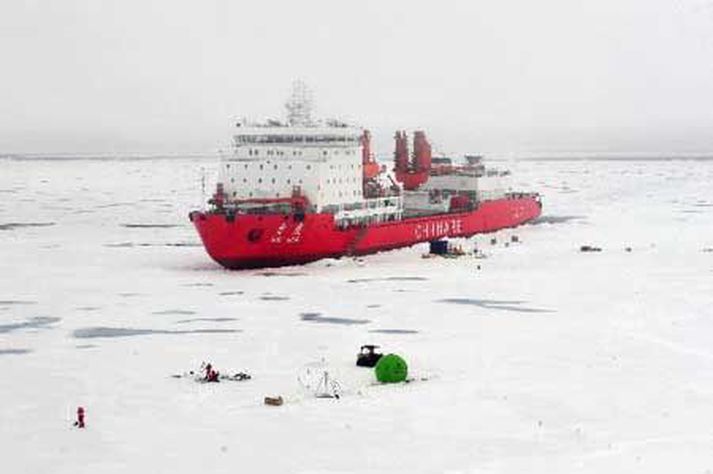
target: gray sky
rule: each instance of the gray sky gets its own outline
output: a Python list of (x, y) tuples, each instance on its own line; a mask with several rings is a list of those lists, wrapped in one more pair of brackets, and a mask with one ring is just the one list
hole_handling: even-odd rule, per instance
[(713, 151), (713, 2), (709, 0), (572, 0), (356, 1), (120, 0), (3, 0), (0, 6), (0, 152), (170, 152), (215, 150), (227, 142), (234, 116), (280, 116), (293, 78), (304, 78), (314, 91), (318, 115), (349, 118), (376, 131), (381, 154), (391, 152), (390, 137), (394, 129), (423, 127), (439, 149), (446, 151), (537, 152), (557, 151), (616, 152)]

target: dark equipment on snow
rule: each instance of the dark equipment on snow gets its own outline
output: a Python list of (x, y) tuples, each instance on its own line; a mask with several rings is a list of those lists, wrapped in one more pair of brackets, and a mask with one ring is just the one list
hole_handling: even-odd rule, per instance
[(583, 245), (580, 247), (580, 251), (583, 252), (601, 252), (602, 250), (601, 248), (589, 245)]
[(359, 353), (357, 356), (357, 360), (356, 365), (362, 367), (374, 367), (383, 355), (374, 351), (380, 346), (372, 345), (362, 345)]
[(276, 406), (280, 406), (282, 405), (284, 401), (282, 397), (280, 396), (274, 397), (266, 396), (264, 399), (264, 403), (265, 405)]
[(238, 372), (238, 373), (231, 375), (225, 375), (221, 374), (219, 377), (220, 381), (221, 380), (242, 381), (249, 380), (252, 378), (250, 374), (243, 372)]
[(435, 240), (430, 242), (429, 253), (435, 255), (444, 255), (448, 253), (448, 240)]

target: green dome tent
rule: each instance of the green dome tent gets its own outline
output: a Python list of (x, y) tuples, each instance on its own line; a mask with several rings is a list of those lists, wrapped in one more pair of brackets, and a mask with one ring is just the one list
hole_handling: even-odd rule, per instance
[(405, 381), (408, 374), (408, 369), (407, 364), (403, 358), (395, 354), (388, 354), (380, 358), (375, 367), (375, 373), (378, 381), (384, 383), (396, 383)]

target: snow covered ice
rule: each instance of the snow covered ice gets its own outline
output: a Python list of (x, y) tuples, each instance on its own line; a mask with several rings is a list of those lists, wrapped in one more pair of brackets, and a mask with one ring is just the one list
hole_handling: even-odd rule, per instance
[[(713, 161), (525, 161), (508, 163), (519, 188), (542, 192), (545, 213), (536, 223), (498, 233), (461, 242), (466, 249), (476, 244), (489, 258), (421, 259), (427, 244), (357, 259), (325, 260), (305, 266), (234, 272), (224, 270), (207, 257), (186, 215), (201, 203), (200, 169), (213, 163), (186, 159), (100, 160), (4, 160), (0, 160), (0, 339), (0, 442), (3, 473), (239, 472), (705, 472), (713, 469), (713, 218)], [(372, 371), (354, 366), (359, 346), (371, 343), (405, 357), (412, 375), (429, 379), (395, 387), (375, 385)], [(342, 399), (315, 399), (301, 389), (296, 378), (302, 367), (325, 359), (344, 389)], [(198, 384), (170, 375), (198, 368), (203, 360), (226, 372), (248, 371), (254, 378), (240, 383)], [(72, 428), (77, 406), (86, 407), (86, 430)], [(283, 395), (282, 407), (265, 407), (264, 396)], [(580, 253), (581, 245), (602, 247), (602, 253)]]

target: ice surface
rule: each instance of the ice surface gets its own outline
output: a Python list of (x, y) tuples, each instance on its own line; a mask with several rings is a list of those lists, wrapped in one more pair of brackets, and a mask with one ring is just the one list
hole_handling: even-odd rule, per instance
[[(158, 160), (0, 161), (0, 373), (0, 441), (3, 473), (385, 472), (592, 472), (702, 472), (713, 469), (713, 251), (713, 163), (704, 161), (608, 162), (596, 161), (520, 162), (510, 165), (518, 188), (542, 191), (545, 211), (538, 223), (496, 233), (496, 246), (487, 235), (459, 242), (468, 250), (476, 243), (488, 258), (422, 259), (427, 244), (355, 260), (328, 260), (296, 268), (230, 272), (209, 261), (186, 215), (202, 201), (200, 177), (206, 161)], [(359, 346), (370, 343), (405, 357), (416, 382), (393, 386), (374, 385), (373, 372), (353, 366)], [(344, 389), (340, 400), (316, 400), (302, 392), (296, 379), (301, 367), (325, 359)], [(199, 384), (169, 375), (197, 369), (206, 360), (225, 373), (248, 371), (254, 379), (236, 384)], [(80, 405), (86, 408), (87, 430), (72, 429), (74, 414)], [(284, 407), (264, 407), (265, 395), (283, 395)], [(602, 247), (599, 253), (580, 253), (583, 244)]]

